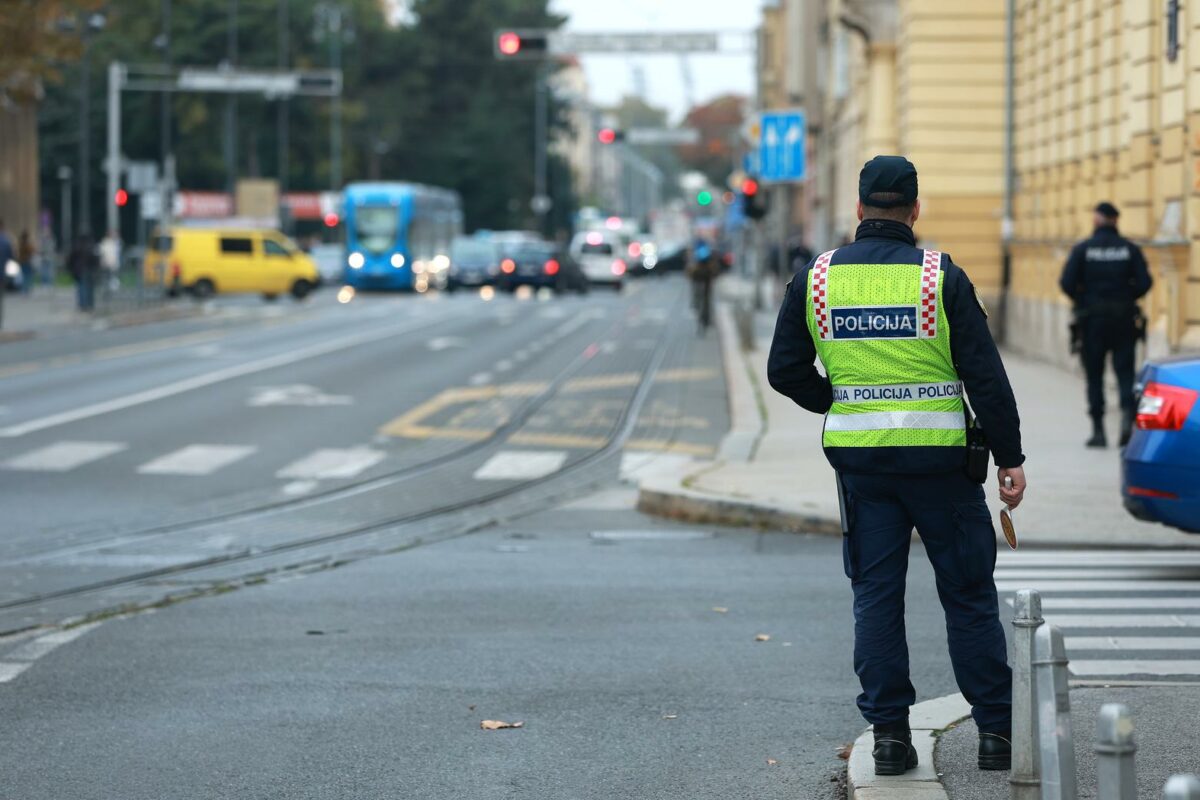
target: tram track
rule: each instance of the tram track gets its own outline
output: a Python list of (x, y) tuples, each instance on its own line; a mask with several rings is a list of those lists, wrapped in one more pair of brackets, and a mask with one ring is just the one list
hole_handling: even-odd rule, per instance
[[(667, 325), (641, 365), (640, 378), (602, 446), (591, 449), (548, 476), (526, 480), (488, 492), (407, 512), (365, 520), (307, 536), (289, 537), (262, 547), (249, 546), (233, 551), (91, 581), (78, 582), (49, 591), (32, 593), (0, 602), (0, 611), (11, 612), (126, 588), (181, 581), (214, 568), (239, 570), (242, 576), (253, 575), (268, 563), (273, 563), (272, 572), (314, 560), (310, 556), (321, 550), (327, 560), (329, 551), (344, 546), (348, 549), (366, 538), (419, 523), (433, 523), (525, 495), (540, 487), (577, 483), (590, 467), (618, 455), (631, 435), (660, 369), (684, 332)], [(524, 402), (485, 439), (468, 444), (422, 462), (316, 494), (176, 523), (157, 526), (70, 548), (46, 551), (31, 558), (44, 562), (119, 546), (196, 533), (218, 526), (249, 525), (281, 514), (320, 509), (367, 493), (390, 488), (452, 468), (505, 441), (557, 396), (562, 388), (596, 356), (598, 349), (594, 343), (588, 345), (548, 382), (544, 389)], [(372, 550), (400, 549), (433, 541), (428, 536), (405, 542), (401, 533), (386, 547)], [(682, 304), (680, 292), (672, 299), (672, 312)], [(609, 328), (610, 337), (620, 332), (620, 319)], [(460, 533), (482, 527), (478, 521)], [(102, 605), (90, 613), (112, 610)], [(20, 561), (8, 560), (10, 566)]]

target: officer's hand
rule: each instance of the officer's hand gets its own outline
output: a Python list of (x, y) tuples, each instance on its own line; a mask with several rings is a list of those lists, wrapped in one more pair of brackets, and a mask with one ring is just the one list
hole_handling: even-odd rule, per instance
[[(1012, 468), (1002, 468), (998, 469), (999, 492), (1002, 501), (1011, 508), (1016, 508), (1022, 500), (1027, 484), (1022, 466)], [(1005, 477), (1010, 477), (1012, 481), (1012, 489), (1005, 489)]]

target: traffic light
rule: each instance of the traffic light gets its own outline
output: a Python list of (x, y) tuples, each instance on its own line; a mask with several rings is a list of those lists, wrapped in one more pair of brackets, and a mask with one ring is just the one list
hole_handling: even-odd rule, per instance
[(757, 180), (748, 177), (744, 179), (741, 186), (742, 210), (746, 217), (753, 220), (763, 219), (767, 212), (766, 204), (759, 202), (760, 187)]
[(696, 199), (697, 204), (703, 207), (711, 205), (713, 198), (711, 192), (703, 190), (697, 194)]
[(121, 188), (116, 191), (114, 198), (114, 203), (118, 208), (122, 208), (126, 206), (128, 202), (128, 193), (125, 189)]
[(494, 35), (494, 54), (498, 60), (538, 60), (546, 58), (550, 49), (550, 29), (498, 29)]
[(602, 144), (609, 145), (625, 139), (625, 131), (607, 127), (599, 130), (597, 134), (598, 141)]

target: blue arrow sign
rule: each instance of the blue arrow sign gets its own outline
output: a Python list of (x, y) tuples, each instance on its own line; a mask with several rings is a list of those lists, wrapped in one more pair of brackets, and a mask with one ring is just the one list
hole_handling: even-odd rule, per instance
[(806, 129), (804, 111), (796, 109), (762, 112), (758, 162), (760, 179), (766, 182), (792, 182), (805, 180)]

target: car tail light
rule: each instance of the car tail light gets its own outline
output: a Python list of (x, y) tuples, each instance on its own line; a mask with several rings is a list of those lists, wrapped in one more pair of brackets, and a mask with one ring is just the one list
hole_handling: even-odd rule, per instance
[(1200, 393), (1196, 390), (1151, 382), (1144, 389), (1138, 404), (1136, 422), (1138, 428), (1144, 430), (1181, 430)]
[(513, 273), (515, 271), (516, 267), (515, 261), (511, 259), (504, 259), (501, 263), (501, 269), (504, 273), (509, 274)]
[(560, 267), (558, 260), (551, 259), (545, 263), (544, 269), (546, 274), (552, 276), (558, 274)]
[(636, 242), (631, 242), (628, 247), (628, 253), (631, 258), (639, 258), (642, 254), (642, 247), (640, 243)]
[(626, 263), (620, 259), (615, 259), (612, 264), (612, 273), (618, 276), (623, 275), (626, 271)]

